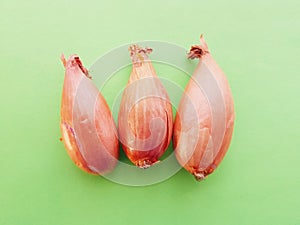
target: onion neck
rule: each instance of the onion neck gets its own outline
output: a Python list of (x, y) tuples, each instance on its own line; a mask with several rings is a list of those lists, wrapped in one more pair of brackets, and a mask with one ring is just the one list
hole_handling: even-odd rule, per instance
[(200, 45), (195, 45), (191, 47), (190, 51), (187, 56), (190, 59), (198, 58), (202, 58), (204, 55), (209, 54), (208, 46), (207, 45), (203, 37), (203, 35), (201, 35), (200, 38)]
[(152, 52), (152, 49), (147, 47), (143, 48), (136, 44), (134, 44), (129, 47), (130, 56), (135, 67), (136, 66), (141, 66), (142, 63), (149, 61), (148, 55)]
[(63, 53), (60, 58), (63, 64), (66, 69), (71, 68), (79, 67), (78, 68), (86, 77), (91, 79), (92, 78), (89, 73), (87, 69), (83, 66), (82, 62), (79, 57), (79, 56), (75, 54), (70, 56), (70, 57), (67, 61), (64, 55)]

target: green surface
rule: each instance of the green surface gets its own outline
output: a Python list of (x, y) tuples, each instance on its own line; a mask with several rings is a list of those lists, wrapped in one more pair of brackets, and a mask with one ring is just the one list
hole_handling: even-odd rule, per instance
[[(275, 1), (186, 1), (179, 3), (160, 1), (138, 1), (129, 3), (113, 1), (27, 1), (5, 0), (0, 2), (0, 53), (1, 71), (0, 94), (0, 138), (0, 225), (129, 224), (163, 224), (294, 225), (300, 224), (299, 210), (300, 194), (299, 152), (300, 141), (299, 66), (300, 31), (299, 0)], [(75, 168), (59, 140), (59, 110), (64, 71), (59, 59), (61, 52), (67, 54), (78, 53), (88, 68), (97, 58), (114, 47), (138, 40), (161, 40), (176, 43), (187, 48), (198, 41), (199, 33), (204, 33), (213, 55), (228, 77), (235, 100), (236, 116), (235, 132), (229, 152), (216, 172), (205, 181), (197, 183), (184, 169), (163, 183), (145, 187), (131, 187), (115, 184), (103, 178), (89, 175)]]

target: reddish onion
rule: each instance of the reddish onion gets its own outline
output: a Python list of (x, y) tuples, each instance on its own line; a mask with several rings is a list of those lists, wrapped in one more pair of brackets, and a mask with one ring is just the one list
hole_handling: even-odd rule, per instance
[(65, 76), (63, 88), (61, 107), (61, 121), (60, 125), (62, 134), (62, 139), (69, 155), (76, 165), (83, 170), (89, 173), (96, 174), (104, 174), (113, 170), (117, 162), (119, 151), (116, 127), (110, 110), (105, 100), (91, 80), (88, 72), (77, 55), (72, 55), (67, 62), (63, 55), (61, 59), (65, 67)]
[(167, 93), (161, 82), (157, 76), (153, 66), (147, 55), (153, 51), (149, 48), (142, 49), (137, 45), (132, 45), (129, 49), (132, 60), (132, 71), (129, 80), (122, 97), (118, 119), (118, 123), (119, 137), (125, 153), (130, 160), (137, 166), (141, 168), (147, 168), (158, 161), (167, 148), (170, 142), (172, 134), (172, 107)]
[[(173, 139), (176, 157), (180, 164), (189, 172), (194, 175), (197, 180), (201, 180), (213, 172), (223, 159), (231, 141), (233, 131), (235, 114), (232, 96), (228, 82), (224, 74), (215, 61), (209, 52), (207, 45), (201, 34), (199, 46), (192, 46), (188, 56), (189, 59), (199, 58), (199, 62), (186, 88), (178, 108), (174, 124), (174, 128)], [(205, 86), (207, 91), (211, 93), (205, 93)], [(221, 93), (219, 99), (217, 92)], [(212, 91), (214, 85), (217, 87)]]

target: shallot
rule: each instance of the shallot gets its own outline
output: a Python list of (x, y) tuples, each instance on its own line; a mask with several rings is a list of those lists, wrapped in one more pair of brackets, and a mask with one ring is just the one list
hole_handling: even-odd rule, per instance
[(208, 47), (202, 35), (200, 36), (200, 46), (192, 46), (188, 56), (191, 59), (198, 58), (199, 62), (186, 88), (178, 108), (174, 124), (174, 128), (173, 139), (176, 157), (179, 163), (198, 180), (201, 180), (214, 171), (223, 159), (229, 147), (233, 131), (235, 115), (232, 94), (228, 82), (224, 74), (215, 61), (209, 52)]
[(61, 107), (61, 121), (60, 125), (62, 134), (62, 139), (69, 155), (76, 165), (83, 170), (89, 173), (96, 174), (104, 174), (112, 171), (116, 165), (119, 153), (118, 140), (116, 128), (111, 112), (104, 98), (92, 82), (88, 70), (82, 64), (80, 58), (76, 55), (72, 55), (67, 61), (63, 55), (61, 58), (65, 68), (65, 76), (63, 88)]
[(130, 160), (137, 166), (141, 168), (147, 168), (158, 161), (169, 145), (172, 135), (172, 107), (167, 93), (156, 73), (152, 64), (147, 55), (153, 51), (149, 48), (142, 48), (137, 45), (132, 45), (129, 49), (132, 60), (132, 71), (128, 82), (122, 97), (118, 119), (118, 124), (119, 138), (125, 153)]

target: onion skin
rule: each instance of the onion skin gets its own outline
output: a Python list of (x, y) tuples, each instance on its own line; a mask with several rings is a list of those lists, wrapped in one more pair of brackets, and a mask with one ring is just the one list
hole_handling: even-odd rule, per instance
[(167, 93), (157, 75), (151, 62), (148, 58), (148, 54), (151, 53), (152, 49), (148, 48), (143, 49), (136, 45), (132, 45), (129, 49), (133, 63), (130, 77), (122, 97), (118, 119), (118, 128), (120, 141), (124, 151), (128, 158), (137, 166), (141, 168), (148, 168), (153, 164), (158, 162), (160, 158), (166, 150), (170, 142), (172, 135), (173, 120), (172, 119), (172, 107)]
[[(180, 102), (174, 123), (173, 140), (176, 158), (180, 164), (198, 180), (201, 180), (213, 172), (221, 162), (225, 155), (229, 147), (231, 141), (234, 125), (234, 121), (235, 117), (233, 100), (230, 88), (226, 77), (209, 52), (207, 45), (201, 34), (199, 46), (192, 46), (188, 56), (191, 59), (198, 58), (199, 62), (185, 90), (185, 93)], [(207, 71), (213, 78), (217, 84), (218, 88), (221, 93), (224, 106), (224, 126), (218, 123), (215, 130), (223, 129), (222, 136), (217, 132), (213, 132), (213, 123), (214, 119), (212, 113), (213, 110), (207, 97), (200, 87), (204, 76), (203, 71)], [(211, 140), (219, 140), (219, 147), (214, 146), (215, 143)], [(223, 114), (219, 112), (220, 116)]]
[(77, 55), (72, 55), (67, 61), (62, 54), (61, 59), (65, 67), (65, 76), (63, 88), (61, 107), (61, 119), (60, 126), (62, 134), (62, 139), (66, 149), (70, 157), (79, 168), (91, 174), (105, 174), (113, 170), (116, 165), (119, 154), (119, 147), (116, 127), (110, 110), (104, 98), (92, 82), (87, 69), (83, 67), (82, 63)]

